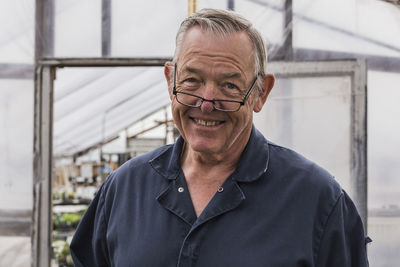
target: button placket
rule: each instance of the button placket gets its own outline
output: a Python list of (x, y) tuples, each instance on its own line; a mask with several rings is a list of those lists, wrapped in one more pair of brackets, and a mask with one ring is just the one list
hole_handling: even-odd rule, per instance
[(178, 263), (177, 267), (183, 267), (194, 266), (196, 261), (198, 260), (199, 255), (199, 251), (201, 243), (207, 232), (209, 226), (208, 224), (204, 224), (198, 227), (192, 227), (188, 234), (186, 236), (182, 244), (179, 256)]

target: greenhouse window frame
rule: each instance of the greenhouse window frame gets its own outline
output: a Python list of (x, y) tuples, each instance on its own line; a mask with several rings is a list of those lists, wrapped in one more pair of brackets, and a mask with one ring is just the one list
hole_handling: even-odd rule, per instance
[[(32, 256), (32, 266), (46, 267), (51, 265), (52, 233), (52, 187), (53, 164), (52, 145), (54, 81), (57, 68), (70, 67), (120, 67), (125, 66), (138, 67), (162, 66), (172, 58), (45, 58), (37, 63), (35, 71), (35, 97), (34, 130), (33, 195)], [(367, 61), (362, 59), (353, 60), (344, 60), (284, 62), (277, 61), (269, 63), (269, 71), (280, 77), (295, 77), (350, 76), (352, 85), (351, 100), (351, 139), (350, 143), (351, 163), (351, 185), (355, 193), (354, 201), (358, 207), (366, 228), (367, 220), (367, 85)]]
[(53, 111), (54, 81), (57, 68), (70, 67), (121, 67), (125, 66), (136, 67), (164, 66), (164, 63), (172, 59), (168, 58), (45, 58), (37, 63), (35, 71), (35, 100), (34, 123), (34, 146), (33, 151), (34, 155), (33, 164), (33, 201), (32, 244), (32, 266), (37, 267), (49, 267), (51, 263), (52, 218), (51, 214), (52, 210), (52, 190), (51, 186), (53, 166), (52, 144), (53, 118)]

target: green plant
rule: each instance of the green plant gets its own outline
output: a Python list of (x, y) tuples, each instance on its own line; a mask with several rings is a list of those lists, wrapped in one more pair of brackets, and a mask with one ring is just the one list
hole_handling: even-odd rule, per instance
[(54, 229), (65, 228), (76, 228), (80, 221), (85, 211), (81, 211), (77, 213), (66, 213), (54, 214), (53, 217)]
[(72, 267), (74, 266), (70, 252), (69, 246), (67, 242), (62, 240), (58, 240), (53, 243), (54, 249), (55, 258), (57, 262), (60, 267)]

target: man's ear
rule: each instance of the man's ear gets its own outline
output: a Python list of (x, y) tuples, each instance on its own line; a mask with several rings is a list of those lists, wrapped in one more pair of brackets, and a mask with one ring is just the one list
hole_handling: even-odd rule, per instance
[(262, 89), (260, 90), (260, 94), (258, 98), (257, 98), (253, 109), (255, 113), (256, 112), (260, 112), (268, 97), (274, 85), (275, 79), (274, 75), (272, 74), (265, 74), (259, 78), (262, 79)]
[(167, 81), (168, 86), (168, 90), (171, 101), (172, 101), (173, 97), (173, 92), (172, 94), (173, 86), (174, 65), (171, 61), (167, 61), (164, 66), (164, 74)]

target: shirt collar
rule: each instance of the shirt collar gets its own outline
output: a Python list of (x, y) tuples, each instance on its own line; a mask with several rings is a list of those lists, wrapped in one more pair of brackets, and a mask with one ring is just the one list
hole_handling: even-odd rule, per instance
[[(257, 180), (261, 175), (267, 171), (269, 159), (268, 141), (264, 137), (253, 125), (249, 140), (242, 154), (237, 168), (232, 175), (232, 179), (233, 179), (239, 182), (251, 182)], [(180, 164), (180, 157), (184, 142), (183, 138), (179, 137), (174, 145), (170, 146), (165, 150), (159, 154), (149, 162), (150, 164), (159, 174), (168, 179), (176, 179), (181, 171)]]

